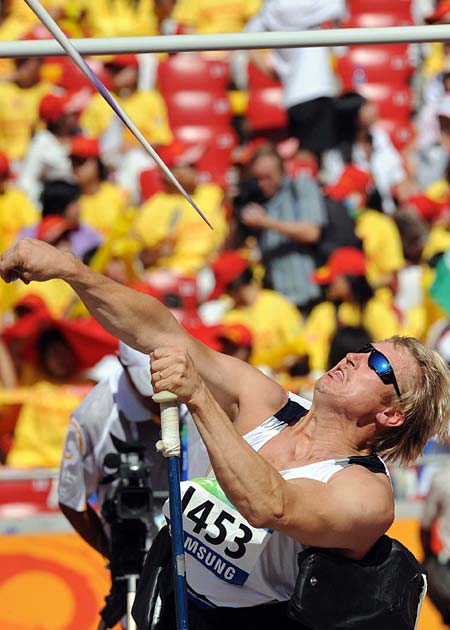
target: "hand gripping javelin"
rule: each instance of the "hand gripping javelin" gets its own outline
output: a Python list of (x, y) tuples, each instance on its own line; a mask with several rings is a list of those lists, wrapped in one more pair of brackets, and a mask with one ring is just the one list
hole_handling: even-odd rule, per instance
[(211, 224), (191, 197), (184, 189), (177, 179), (142, 134), (90, 67), (56, 23), (40, 3), (39, 0), (25, 0), (26, 3), (58, 42), (81, 71), (109, 105), (116, 114), (149, 154), (178, 190), (207, 224), (212, 230), (213, 228)]
[(162, 391), (153, 395), (153, 400), (160, 404), (161, 414), (161, 441), (157, 443), (156, 447), (168, 460), (168, 471), (170, 518), (172, 546), (172, 559), (174, 575), (174, 582), (177, 630), (188, 630), (188, 616), (185, 567), (184, 542), (182, 519), (182, 509), (180, 489), (180, 479), (179, 460), (181, 453), (177, 396), (169, 391)]

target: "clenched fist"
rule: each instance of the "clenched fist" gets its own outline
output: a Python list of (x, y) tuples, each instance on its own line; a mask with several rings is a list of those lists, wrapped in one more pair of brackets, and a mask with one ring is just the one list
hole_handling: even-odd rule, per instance
[(44, 281), (55, 278), (59, 278), (66, 279), (74, 269), (77, 260), (70, 254), (65, 253), (50, 245), (42, 241), (27, 238), (22, 240), (7, 250), (1, 255), (0, 262), (0, 276), (6, 282), (11, 282), (18, 279), (22, 280), (26, 284), (32, 281)]

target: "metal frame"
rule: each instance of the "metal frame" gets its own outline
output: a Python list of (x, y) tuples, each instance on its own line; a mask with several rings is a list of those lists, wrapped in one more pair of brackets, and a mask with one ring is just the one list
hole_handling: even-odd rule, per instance
[[(443, 42), (450, 41), (450, 25), (434, 25), (430, 26), (415, 26), (372, 28), (333, 29), (287, 32), (240, 33), (205, 35), (177, 35), (167, 36), (75, 39), (70, 40), (79, 53), (85, 55), (96, 55), (130, 53), (164, 52), (218, 51), (251, 49), (334, 46), (361, 44), (381, 44)], [(67, 54), (56, 41), (50, 40), (0, 42), (0, 58), (48, 56), (63, 56)]]

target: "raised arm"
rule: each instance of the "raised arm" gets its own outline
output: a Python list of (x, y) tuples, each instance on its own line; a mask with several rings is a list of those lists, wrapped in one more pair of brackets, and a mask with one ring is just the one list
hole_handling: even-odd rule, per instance
[(286, 396), (281, 388), (254, 368), (242, 362), (214, 351), (193, 338), (183, 329), (165, 306), (152, 297), (129, 288), (93, 271), (74, 256), (61, 251), (41, 241), (24, 239), (2, 254), (0, 265), (0, 275), (7, 283), (18, 278), (27, 284), (31, 281), (44, 281), (54, 278), (63, 279), (73, 288), (90, 312), (104, 328), (133, 347), (147, 354), (157, 347), (179, 346), (187, 349), (195, 362), (199, 372), (228, 416), (234, 420), (244, 414), (249, 420), (252, 412), (257, 422), (284, 404)]

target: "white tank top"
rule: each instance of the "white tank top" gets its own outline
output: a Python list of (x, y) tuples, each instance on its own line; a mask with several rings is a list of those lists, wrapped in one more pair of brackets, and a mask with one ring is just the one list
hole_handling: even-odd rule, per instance
[[(188, 592), (197, 604), (205, 606), (247, 607), (287, 600), (291, 597), (298, 573), (297, 555), (304, 548), (301, 543), (279, 532), (251, 527), (229, 502), (216, 480), (212, 478), (198, 478), (182, 483), (183, 511), (183, 521)], [(272, 438), (288, 426), (287, 416), (298, 418), (305, 414), (311, 402), (289, 393), (289, 401), (285, 408), (242, 437), (256, 452)], [(331, 477), (349, 464), (346, 459), (338, 460), (331, 459), (279, 472), (284, 479), (307, 478), (326, 483)], [(164, 511), (169, 521), (168, 504)]]

